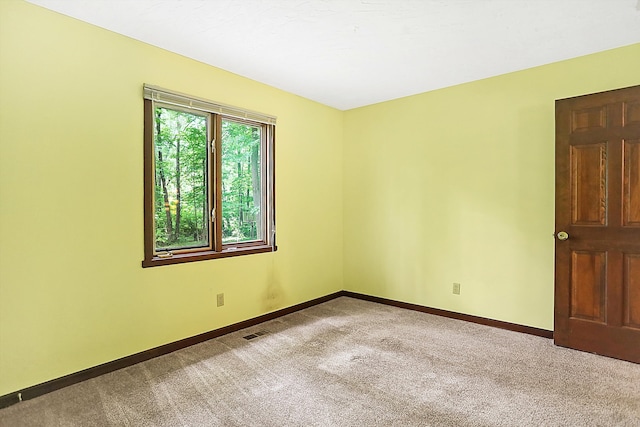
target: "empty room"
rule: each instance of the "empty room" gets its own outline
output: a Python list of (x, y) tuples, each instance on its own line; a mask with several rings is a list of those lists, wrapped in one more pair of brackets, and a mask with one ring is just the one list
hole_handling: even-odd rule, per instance
[(640, 426), (640, 0), (0, 0), (0, 426)]

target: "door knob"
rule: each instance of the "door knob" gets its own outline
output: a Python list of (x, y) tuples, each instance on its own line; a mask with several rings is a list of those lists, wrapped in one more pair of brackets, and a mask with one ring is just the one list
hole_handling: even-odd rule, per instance
[(558, 239), (559, 240), (564, 241), (568, 239), (569, 238), (569, 234), (568, 233), (564, 231), (559, 231), (556, 236)]

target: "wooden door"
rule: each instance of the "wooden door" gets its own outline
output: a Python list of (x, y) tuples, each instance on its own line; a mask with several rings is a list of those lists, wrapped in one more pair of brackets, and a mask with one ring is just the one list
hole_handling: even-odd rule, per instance
[(556, 101), (556, 188), (555, 297), (554, 341), (558, 345), (640, 363), (640, 86), (633, 87)]

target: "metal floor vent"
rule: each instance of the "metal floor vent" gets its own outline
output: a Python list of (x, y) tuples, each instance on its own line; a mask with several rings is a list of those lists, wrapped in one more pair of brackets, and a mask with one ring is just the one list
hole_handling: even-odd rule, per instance
[(264, 330), (256, 332), (255, 332), (249, 335), (243, 337), (244, 339), (249, 340), (265, 335), (269, 333), (268, 331)]

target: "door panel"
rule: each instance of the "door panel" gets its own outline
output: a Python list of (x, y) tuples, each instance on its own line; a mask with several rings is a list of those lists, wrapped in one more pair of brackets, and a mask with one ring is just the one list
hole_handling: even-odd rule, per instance
[(606, 252), (573, 251), (572, 256), (571, 279), (571, 318), (586, 320), (604, 323), (606, 316), (605, 295), (606, 275)]
[(625, 268), (624, 277), (624, 292), (625, 296), (624, 315), (624, 320), (623, 325), (632, 328), (640, 329), (640, 254), (624, 254), (624, 264)]
[(624, 226), (640, 226), (640, 140), (626, 140), (624, 143), (624, 195), (623, 210), (624, 208), (623, 223)]
[(625, 125), (636, 124), (640, 124), (640, 102), (637, 101), (625, 102)]
[(604, 225), (606, 217), (606, 170), (607, 148), (606, 142), (572, 146), (571, 150), (572, 202), (572, 224), (595, 225)]
[(556, 101), (556, 232), (565, 231), (569, 237), (565, 240), (556, 239), (555, 300), (554, 338), (556, 345), (564, 346), (640, 363), (640, 86)]
[(572, 110), (572, 132), (580, 132), (589, 131), (600, 128), (605, 128), (607, 120), (607, 109), (601, 106), (589, 108)]

